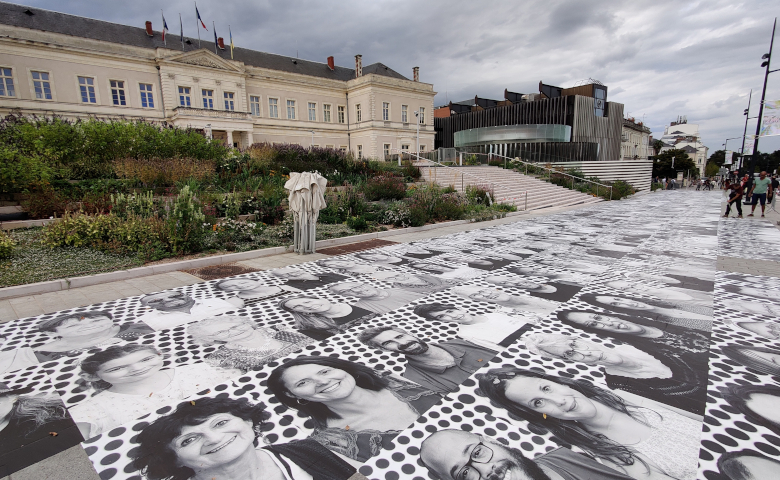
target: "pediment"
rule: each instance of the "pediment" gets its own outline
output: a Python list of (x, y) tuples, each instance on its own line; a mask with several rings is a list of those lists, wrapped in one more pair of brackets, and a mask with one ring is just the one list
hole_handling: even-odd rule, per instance
[(180, 63), (197, 66), (211, 68), (233, 72), (241, 72), (242, 70), (238, 67), (205, 49), (201, 49), (196, 51), (180, 54), (166, 59), (166, 61), (174, 63)]

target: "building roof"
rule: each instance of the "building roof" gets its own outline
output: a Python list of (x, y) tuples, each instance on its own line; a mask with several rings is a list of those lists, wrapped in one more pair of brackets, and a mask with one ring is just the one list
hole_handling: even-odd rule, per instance
[[(177, 51), (181, 49), (180, 36), (169, 31), (167, 40), (171, 42), (171, 47), (165, 46), (158, 28), (152, 38), (148, 36), (144, 28), (135, 27), (4, 2), (0, 2), (0, 24), (120, 44), (135, 47), (154, 49), (159, 48), (169, 48)], [(326, 63), (321, 63), (237, 47), (234, 51), (234, 60), (240, 61), (249, 66), (336, 80), (347, 81), (355, 78), (355, 69), (336, 66), (332, 72)], [(410, 80), (404, 76), (380, 63), (363, 66), (363, 74), (374, 74), (399, 79)], [(189, 52), (204, 48), (214, 52), (214, 42), (200, 41), (189, 37), (185, 37), (184, 51)], [(230, 49), (226, 44), (226, 49), (217, 54), (225, 59), (230, 61)]]

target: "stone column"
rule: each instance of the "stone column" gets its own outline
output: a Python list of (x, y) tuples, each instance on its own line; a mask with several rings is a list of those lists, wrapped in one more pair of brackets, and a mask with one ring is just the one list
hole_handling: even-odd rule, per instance
[(251, 131), (247, 132), (247, 147), (250, 147), (254, 142), (253, 137), (253, 133), (254, 132)]
[(231, 148), (233, 147), (233, 131), (231, 130), (226, 130), (227, 136), (227, 146)]

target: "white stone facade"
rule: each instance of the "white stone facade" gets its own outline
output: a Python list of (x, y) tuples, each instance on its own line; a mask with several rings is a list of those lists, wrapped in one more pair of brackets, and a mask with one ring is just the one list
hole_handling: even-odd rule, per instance
[[(0, 72), (10, 72), (13, 91), (6, 89), (0, 97), (0, 114), (5, 115), (13, 111), (42, 116), (59, 115), (68, 118), (92, 117), (142, 119), (199, 129), (239, 148), (259, 142), (288, 143), (348, 149), (356, 156), (384, 159), (385, 151), (416, 148), (415, 111), (425, 111), (425, 117), (420, 127), (420, 150), (432, 150), (434, 144), (433, 85), (394, 76), (371, 73), (385, 66), (376, 63), (359, 77), (344, 75), (345, 68), (338, 67), (339, 79), (259, 67), (224, 58), (205, 48), (183, 52), (174, 48), (179, 45), (178, 36), (169, 35), (169, 47), (145, 48), (130, 44), (75, 36), (0, 23)], [(328, 69), (328, 65), (306, 62), (308, 68)], [(286, 57), (272, 56), (277, 63)], [(249, 51), (253, 55), (267, 55)]]

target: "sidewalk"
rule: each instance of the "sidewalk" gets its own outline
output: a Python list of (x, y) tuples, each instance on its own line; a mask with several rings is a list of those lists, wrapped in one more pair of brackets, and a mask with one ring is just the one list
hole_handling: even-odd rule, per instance
[[(0, 300), (0, 322), (44, 314), (77, 307), (184, 286), (204, 281), (203, 279), (183, 271), (174, 271), (159, 274), (133, 278), (59, 291)], [(484, 222), (478, 222), (449, 226), (387, 237), (386, 239), (394, 242), (405, 243), (447, 234), (484, 228), (494, 225), (513, 222), (586, 207), (594, 204), (534, 210), (522, 215)], [(316, 260), (329, 256), (321, 254), (301, 255), (293, 253), (280, 254), (235, 262), (237, 265), (262, 270), (278, 268)]]

